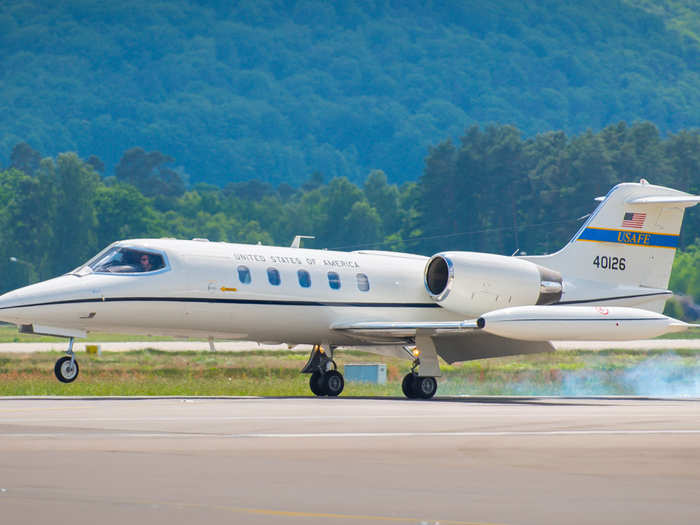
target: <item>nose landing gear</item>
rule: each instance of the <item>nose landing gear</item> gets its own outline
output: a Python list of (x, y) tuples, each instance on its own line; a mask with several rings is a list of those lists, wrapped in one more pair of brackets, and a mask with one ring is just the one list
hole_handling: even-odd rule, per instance
[(310, 373), (311, 375), (309, 382), (310, 390), (317, 396), (323, 396), (336, 397), (344, 390), (344, 380), (343, 376), (337, 369), (336, 363), (333, 360), (332, 356), (334, 347), (330, 346), (327, 354), (321, 345), (314, 345), (308, 361), (302, 370), (302, 373)]
[(55, 374), (58, 380), (64, 383), (69, 383), (74, 381), (78, 377), (79, 371), (79, 367), (74, 355), (73, 348), (74, 338), (71, 337), (69, 341), (69, 345), (66, 353), (69, 354), (57, 360), (54, 369)]

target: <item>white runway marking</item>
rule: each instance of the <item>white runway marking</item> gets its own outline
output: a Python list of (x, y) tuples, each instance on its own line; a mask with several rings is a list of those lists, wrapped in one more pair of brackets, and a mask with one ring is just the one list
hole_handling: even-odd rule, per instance
[[(76, 416), (41, 417), (5, 418), (0, 419), (0, 424), (19, 423), (36, 423), (77, 422), (81, 423), (100, 422), (181, 422), (192, 421), (196, 422), (239, 421), (253, 422), (258, 421), (317, 421), (368, 420), (415, 420), (417, 417), (422, 420), (430, 419), (439, 420), (444, 419), (455, 420), (456, 414), (412, 414), (398, 415), (370, 414), (364, 415), (332, 415), (304, 416), (186, 416), (182, 417), (174, 416), (152, 417), (98, 417)], [(580, 414), (560, 414), (558, 418), (568, 417), (573, 418), (579, 418)], [(493, 419), (501, 419), (501, 416), (493, 415)]]
[(92, 439), (101, 437), (116, 438), (163, 438), (180, 439), (184, 438), (251, 439), (295, 439), (318, 438), (328, 439), (335, 438), (376, 438), (437, 437), (528, 437), (565, 436), (656, 435), (700, 434), (700, 429), (667, 429), (663, 430), (645, 429), (615, 430), (594, 429), (590, 430), (541, 431), (466, 431), (444, 432), (380, 432), (296, 433), (251, 433), (229, 434), (206, 433), (164, 432), (74, 432), (0, 433), (0, 439), (5, 438), (88, 438)]
[[(104, 417), (70, 417), (72, 416), (45, 418), (41, 417), (31, 418), (1, 418), (0, 423), (26, 423), (49, 422), (141, 422), (202, 421), (212, 422), (221, 421), (314, 421), (337, 420), (390, 419), (415, 419), (416, 415), (367, 415), (349, 416), (345, 415), (311, 416), (215, 416), (209, 417), (205, 416), (189, 417)], [(453, 419), (455, 415), (421, 415), (420, 419)]]

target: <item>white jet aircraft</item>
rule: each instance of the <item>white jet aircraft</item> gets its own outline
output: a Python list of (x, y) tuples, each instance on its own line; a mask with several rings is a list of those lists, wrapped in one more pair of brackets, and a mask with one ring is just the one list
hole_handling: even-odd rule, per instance
[(381, 354), (409, 355), (414, 364), (401, 385), (408, 398), (432, 398), (440, 375), (438, 356), (450, 363), (481, 358), (552, 351), (551, 340), (628, 340), (652, 337), (694, 326), (661, 314), (666, 300), (673, 294), (667, 288), (685, 209), (700, 202), (700, 196), (642, 182), (615, 185), (563, 250), (544, 256), (509, 256), (457, 251), (439, 253), (431, 257), (380, 251), (340, 252), (299, 248), (298, 237), (291, 247), (232, 244), (202, 240), (141, 239), (118, 241), (69, 274), (0, 295), (0, 319), (17, 324), (22, 332), (69, 337), (67, 355), (57, 361), (54, 374), (63, 382), (75, 381), (79, 370), (72, 349), (74, 339), (93, 331), (233, 339), (315, 345), (303, 372), (311, 374), (310, 387), (315, 395), (338, 396), (345, 385), (333, 359), (337, 347), (358, 347)]

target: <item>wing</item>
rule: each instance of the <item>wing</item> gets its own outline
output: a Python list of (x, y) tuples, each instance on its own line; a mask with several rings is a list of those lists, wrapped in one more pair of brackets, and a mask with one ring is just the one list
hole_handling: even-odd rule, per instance
[(628, 340), (650, 338), (698, 327), (652, 311), (635, 308), (613, 306), (601, 307), (558, 305), (531, 305), (506, 308), (485, 313), (477, 319), (460, 321), (394, 322), (352, 322), (335, 324), (330, 327), (366, 344), (415, 344), (421, 351), (421, 361), (427, 360), (426, 353), (437, 363), (436, 354), (451, 362), (491, 357), (550, 351), (554, 350), (549, 340)]
[(554, 351), (552, 344), (546, 341), (525, 341), (498, 336), (482, 331), (479, 320), (465, 320), (463, 321), (429, 322), (368, 322), (338, 323), (331, 326), (335, 330), (340, 331), (367, 344), (389, 344), (393, 343), (414, 344), (425, 350), (432, 346), (439, 356), (449, 363), (485, 358)]

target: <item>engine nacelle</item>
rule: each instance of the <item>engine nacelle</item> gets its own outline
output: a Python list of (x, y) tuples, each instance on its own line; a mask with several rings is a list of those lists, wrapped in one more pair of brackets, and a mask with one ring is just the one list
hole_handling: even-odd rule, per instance
[(496, 309), (512, 306), (539, 305), (553, 304), (559, 301), (563, 292), (561, 275), (557, 272), (519, 258), (490, 254), (467, 252), (443, 252), (433, 256), (426, 265), (424, 275), (426, 289), (432, 298), (446, 309), (465, 315), (476, 315)]

